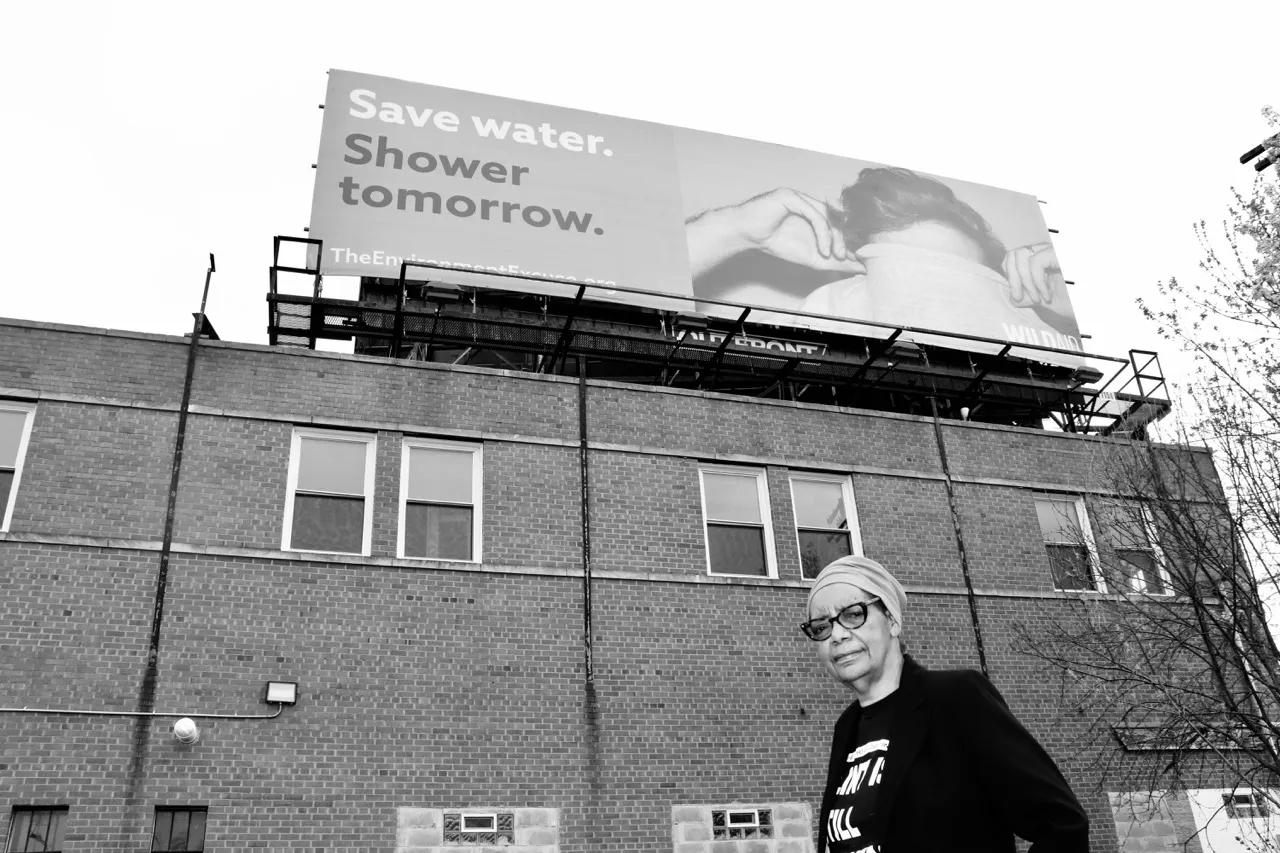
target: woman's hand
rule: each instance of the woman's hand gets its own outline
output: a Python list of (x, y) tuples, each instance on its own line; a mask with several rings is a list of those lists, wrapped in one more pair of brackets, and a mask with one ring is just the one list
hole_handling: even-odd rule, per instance
[(686, 226), (692, 274), (696, 277), (731, 257), (744, 251), (755, 249), (785, 260), (815, 269), (841, 271), (851, 275), (866, 271), (862, 264), (845, 245), (841, 233), (829, 222), (826, 206), (820, 201), (793, 189), (780, 188), (753, 197), (735, 205), (708, 210), (688, 220)]
[(1054, 291), (1061, 287), (1063, 278), (1051, 243), (1038, 243), (1013, 249), (1007, 253), (1003, 266), (1005, 275), (1010, 284), (1012, 302), (1020, 307), (1047, 306), (1054, 302)]

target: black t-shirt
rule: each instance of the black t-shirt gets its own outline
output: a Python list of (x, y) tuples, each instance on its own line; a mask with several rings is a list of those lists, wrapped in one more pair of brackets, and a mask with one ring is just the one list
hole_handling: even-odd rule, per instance
[(895, 694), (891, 694), (863, 708), (856, 731), (848, 731), (841, 742), (845, 772), (835, 780), (836, 789), (831, 792), (832, 804), (827, 823), (828, 853), (874, 853), (879, 850), (879, 839), (869, 836), (866, 820), (876, 811), (880, 790), (879, 786), (890, 747), (889, 739)]

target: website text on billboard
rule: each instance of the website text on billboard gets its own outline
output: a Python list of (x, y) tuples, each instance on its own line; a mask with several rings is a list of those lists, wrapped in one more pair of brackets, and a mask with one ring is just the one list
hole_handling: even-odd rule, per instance
[[(900, 325), (1080, 352), (1080, 333), (1039, 205), (1032, 196), (858, 160), (615, 117), (336, 70), (330, 72), (310, 231), (324, 242), (320, 269), (327, 274), (390, 276), (404, 259), (475, 271), (610, 286), (695, 300), (710, 314), (720, 302), (799, 314), (779, 322), (800, 327), (822, 327), (821, 318)], [(636, 294), (618, 293), (608, 298), (637, 303)]]

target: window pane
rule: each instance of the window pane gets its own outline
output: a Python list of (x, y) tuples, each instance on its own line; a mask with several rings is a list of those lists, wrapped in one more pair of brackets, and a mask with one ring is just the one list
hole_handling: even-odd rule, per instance
[(190, 813), (186, 811), (174, 811), (172, 814), (173, 820), (169, 846), (165, 850), (187, 851), (187, 841)]
[(1093, 589), (1088, 550), (1083, 546), (1047, 544), (1046, 548), (1048, 555), (1055, 587), (1062, 590), (1080, 590)]
[(350, 498), (299, 494), (294, 497), (293, 522), (290, 544), (290, 548), (311, 550), (361, 553), (363, 548), (364, 502), (363, 498)]
[(852, 554), (849, 534), (840, 532), (810, 531), (801, 530), (799, 534), (803, 577), (808, 578), (816, 578), (821, 569), (834, 560)]
[(301, 457), (298, 474), (297, 486), (298, 490), (329, 492), (363, 496), (364, 488), (366, 449), (368, 445), (362, 441), (349, 441), (303, 437), (301, 441)]
[(797, 525), (801, 527), (815, 527), (831, 529), (845, 529), (848, 525), (845, 510), (843, 492), (841, 484), (832, 482), (821, 482), (792, 479), (792, 491)]
[(29, 831), (31, 812), (24, 810), (14, 810), (6, 850), (21, 851), (25, 849), (24, 843)]
[(14, 470), (8, 470), (0, 469), (0, 521), (2, 521), (7, 509), (11, 489), (14, 478)]
[(51, 818), (49, 811), (45, 810), (35, 810), (32, 815), (27, 841), (27, 851), (46, 851), (52, 849), (48, 843)]
[(405, 508), (405, 556), (463, 560), (472, 560), (472, 527), (473, 513), (472, 508), (410, 503)]
[(203, 851), (205, 838), (206, 812), (202, 810), (191, 811), (188, 833), (187, 851)]
[(753, 475), (736, 475), (712, 472), (703, 472), (703, 479), (706, 503), (705, 509), (708, 520), (732, 521), (744, 523), (759, 524), (761, 520), (757, 488), (757, 478)]
[(170, 847), (171, 830), (173, 815), (172, 811), (156, 811), (152, 845), (152, 851), (168, 851)]
[(1111, 523), (1108, 533), (1116, 548), (1150, 550), (1151, 543), (1146, 522), (1141, 505), (1135, 502), (1128, 501), (1122, 502), (1117, 501), (1107, 508)]
[(65, 827), (65, 819), (67, 812), (64, 808), (50, 811), (50, 824), (48, 834), (48, 850), (61, 850), (63, 846), (63, 839)]
[(455, 451), (432, 448), (410, 448), (408, 495), (409, 500), (457, 503), (473, 503), (472, 493), (473, 453), (466, 451)]
[(16, 468), (18, 446), (27, 413), (9, 410), (0, 410), (0, 468)]
[(708, 524), (707, 529), (711, 572), (722, 574), (751, 575), (767, 576), (762, 528), (758, 527)]
[(1120, 562), (1120, 568), (1128, 582), (1128, 589), (1159, 594), (1164, 594), (1164, 586), (1158, 570), (1158, 564), (1153, 553), (1149, 550), (1131, 549), (1118, 549), (1116, 554)]
[(1070, 543), (1083, 543), (1084, 539), (1076, 512), (1076, 505), (1074, 501), (1043, 499), (1036, 499), (1036, 508), (1039, 522), (1045, 542)]

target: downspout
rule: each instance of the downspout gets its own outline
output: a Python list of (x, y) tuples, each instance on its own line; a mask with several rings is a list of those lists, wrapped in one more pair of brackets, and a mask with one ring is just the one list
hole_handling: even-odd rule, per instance
[(935, 397), (930, 396), (930, 400), (935, 434), (960, 563), (965, 584), (974, 636), (981, 670), (984, 675), (988, 675), (988, 669), (977, 607), (977, 602), (970, 571), (957, 502)]
[[(581, 501), (583, 644), (585, 674), (584, 685), (584, 729), (587, 766), (587, 814), (600, 813), (603, 782), (600, 740), (600, 714), (593, 667), (592, 600), (592, 573), (590, 527), (590, 495), (587, 398), (588, 387), (585, 355), (578, 355), (579, 462), (580, 466)], [(589, 820), (587, 831), (587, 850), (601, 850), (603, 840), (599, 835), (598, 822)]]
[[(200, 336), (205, 323), (205, 309), (212, 275), (215, 271), (214, 256), (210, 253), (199, 312), (195, 316), (188, 346), (182, 396), (179, 408), (175, 442), (155, 593), (153, 603), (146, 667), (139, 690), (137, 716), (134, 725), (131, 754), (127, 774), (126, 802), (131, 806), (138, 804), (141, 789), (143, 759), (148, 748), (155, 702), (158, 673), (158, 658), (175, 520), (177, 496), (184, 448), (188, 413)], [(135, 816), (132, 807), (125, 820), (132, 821)]]
[(582, 559), (583, 579), (582, 593), (583, 613), (583, 633), (585, 676), (587, 685), (593, 687), (594, 681), (592, 650), (592, 577), (590, 523), (590, 501), (587, 398), (586, 358), (579, 356), (578, 361), (579, 374), (578, 391), (579, 443)]

